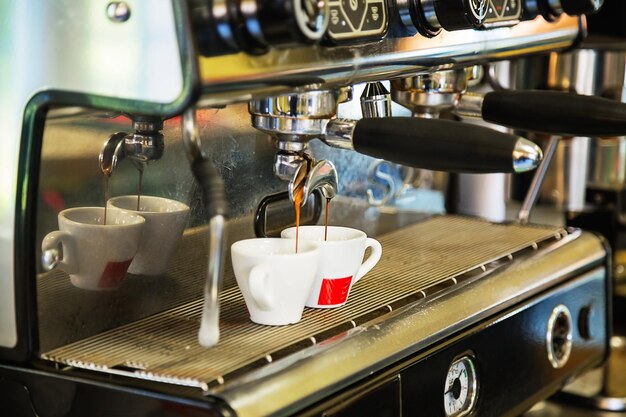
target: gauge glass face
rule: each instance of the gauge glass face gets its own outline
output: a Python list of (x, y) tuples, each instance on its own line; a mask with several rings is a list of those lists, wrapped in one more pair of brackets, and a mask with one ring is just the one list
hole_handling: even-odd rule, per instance
[(476, 371), (473, 360), (470, 356), (465, 356), (454, 361), (449, 368), (446, 378), (444, 394), (444, 407), (447, 417), (460, 417), (468, 415), (473, 411), (476, 401), (478, 390), (478, 383)]

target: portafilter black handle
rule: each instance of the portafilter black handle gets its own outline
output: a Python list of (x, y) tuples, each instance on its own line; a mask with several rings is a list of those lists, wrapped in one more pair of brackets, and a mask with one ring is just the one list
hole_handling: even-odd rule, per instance
[[(472, 173), (504, 173), (521, 172), (533, 169), (538, 165), (542, 157), (541, 149), (533, 143), (522, 138), (483, 127), (450, 120), (392, 117), (385, 118), (366, 118), (355, 122), (338, 119), (330, 122), (324, 141), (329, 145), (353, 149), (363, 154), (408, 166), (440, 171)], [(347, 128), (348, 123), (352, 123), (352, 127)]]
[(482, 102), (481, 116), (486, 121), (520, 130), (539, 132), (563, 136), (617, 136), (626, 135), (626, 104), (608, 99), (565, 92), (533, 90), (529, 91), (500, 91), (487, 93)]

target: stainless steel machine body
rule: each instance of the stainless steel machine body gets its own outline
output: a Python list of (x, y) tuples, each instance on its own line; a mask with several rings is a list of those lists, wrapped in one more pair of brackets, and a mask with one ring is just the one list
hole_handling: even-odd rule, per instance
[[(6, 130), (0, 153), (0, 179), (4, 193), (0, 206), (0, 398), (16, 410), (26, 406), (55, 415), (132, 412), (138, 415), (355, 415), (376, 404), (396, 416), (423, 412), (427, 415), (516, 415), (558, 390), (564, 382), (604, 361), (610, 329), (607, 253), (600, 239), (575, 229), (490, 223), (470, 218), (441, 215), (442, 197), (412, 179), (413, 169), (307, 138), (306, 151), (312, 161), (332, 161), (336, 174), (324, 177), (322, 186), (338, 179), (332, 188), (314, 187), (303, 211), (303, 223), (319, 222), (321, 198), (333, 194), (329, 224), (351, 226), (381, 238), (385, 252), (379, 266), (358, 285), (347, 307), (323, 312), (307, 309), (302, 323), (280, 329), (250, 324), (232, 272), (229, 251), (216, 250), (215, 217), (223, 216), (226, 245), (256, 235), (271, 235), (294, 222), (286, 181), (277, 176), (276, 139), (253, 127), (249, 110), (270, 97), (336, 91), (359, 83), (388, 80), (568, 48), (583, 34), (584, 18), (564, 15), (552, 22), (522, 14), (521, 2), (503, 12), (498, 1), (481, 2), (487, 13), (453, 19), (434, 8), (436, 16), (405, 34), (425, 2), (362, 2), (367, 12), (355, 29), (356, 18), (334, 2), (261, 2), (137, 1), (48, 4), (37, 9), (32, 1), (2, 3), (0, 16), (13, 16), (0, 27), (0, 49), (7, 51), (0, 63), (0, 123)], [(97, 164), (103, 142), (115, 132), (128, 131), (135, 116), (163, 119), (163, 149), (144, 170), (142, 193), (183, 201), (192, 209), (184, 238), (164, 276), (129, 276), (117, 292), (90, 292), (73, 287), (63, 271), (44, 272), (39, 247), (44, 236), (56, 227), (57, 213), (67, 207), (104, 205), (103, 175)], [(204, 294), (216, 291), (221, 287), (220, 343), (206, 350), (197, 343)], [(212, 164), (224, 183), (227, 217), (207, 204), (192, 161), (200, 157)], [(134, 194), (138, 185), (135, 165), (121, 162), (110, 177), (110, 195)], [(456, 364), (476, 368), (468, 402), (459, 401), (458, 388), (443, 389)], [(357, 100), (339, 104), (329, 119), (336, 125), (349, 118), (358, 126), (362, 119)], [(511, 364), (506, 377), (523, 380), (503, 396), (502, 363)], [(280, 150), (299, 154), (301, 135), (285, 139)], [(217, 255), (226, 267), (221, 275), (211, 259)], [(528, 374), (530, 361), (542, 371)], [(407, 114), (393, 105), (393, 117)], [(341, 33), (342, 22), (354, 30)], [(410, 398), (431, 399), (417, 405)], [(246, 24), (234, 25), (234, 15)]]
[[(11, 126), (7, 136), (13, 138), (2, 162), (8, 195), (17, 194), (20, 132), (32, 128), (23, 117), (29, 106), (41, 107), (42, 103), (67, 101), (68, 105), (88, 105), (120, 111), (132, 111), (151, 114), (175, 114), (193, 97), (192, 84), (199, 82), (203, 94), (198, 104), (202, 106), (220, 105), (298, 88), (318, 88), (322, 85), (343, 85), (371, 79), (416, 73), (421, 67), (425, 72), (460, 63), (468, 64), (486, 59), (506, 58), (513, 54), (565, 48), (580, 35), (579, 19), (566, 17), (548, 26), (539, 19), (510, 28), (497, 29), (489, 32), (471, 31), (445, 33), (434, 39), (420, 38), (389, 39), (357, 48), (347, 47), (328, 48), (316, 46), (272, 51), (259, 57), (240, 54), (195, 60), (184, 3), (164, 1), (156, 5), (137, 4), (133, 19), (122, 23), (113, 21), (101, 11), (100, 4), (84, 5), (85, 11), (68, 6), (72, 13), (65, 13), (66, 8), (58, 5), (50, 9), (42, 8), (39, 15), (29, 16), (27, 7), (12, 3), (3, 6), (3, 16), (23, 16), (39, 23), (26, 26), (15, 23), (4, 25), (5, 39), (21, 39), (28, 48), (7, 43), (7, 49), (11, 54), (3, 63), (2, 78), (7, 85), (3, 107), (13, 109), (3, 114), (4, 126)], [(11, 347), (18, 343), (13, 293), (14, 249), (15, 211), (8, 200), (2, 211), (3, 249), (3, 267), (2, 334), (4, 346)], [(50, 54), (35, 47), (50, 49), (48, 27), (61, 27), (55, 37), (62, 55)], [(66, 91), (77, 95), (77, 99), (67, 98), (56, 100), (48, 94), (37, 94), (45, 91)], [(143, 68), (149, 68), (150, 77), (144, 76)], [(134, 68), (134, 75), (128, 74), (128, 68)], [(155, 62), (143, 60), (144, 54)], [(83, 16), (93, 16), (93, 23)]]
[[(590, 137), (566, 135), (556, 136), (542, 135), (548, 147), (554, 147), (554, 155), (544, 178), (536, 184), (540, 187), (541, 204), (536, 218), (545, 218), (548, 212), (552, 222), (570, 225), (596, 231), (606, 238), (612, 248), (614, 275), (614, 296), (613, 303), (615, 334), (611, 342), (611, 356), (606, 366), (588, 375), (566, 389), (564, 401), (577, 403), (593, 409), (623, 413), (626, 409), (626, 394), (623, 382), (619, 377), (623, 372), (624, 294), (624, 247), (623, 196), (624, 190), (623, 173), (626, 162), (623, 155), (623, 131), (612, 134), (599, 133)], [(495, 64), (492, 68), (493, 84), (496, 89), (545, 89), (575, 92), (614, 100), (616, 106), (624, 102), (624, 82), (626, 59), (623, 32), (611, 25), (615, 18), (623, 13), (623, 4), (616, 2), (609, 4), (603, 12), (591, 20), (591, 35), (575, 50)], [(554, 412), (537, 408), (537, 415)], [(559, 411), (568, 414), (574, 411)]]
[[(625, 163), (622, 148), (623, 136), (601, 135), (588, 138), (582, 137), (568, 138), (559, 144), (559, 152), (550, 169), (550, 174), (543, 188), (543, 192), (562, 197), (557, 200), (557, 210), (567, 213), (565, 217), (568, 223), (600, 232), (611, 245), (613, 257), (614, 298), (613, 303), (615, 333), (611, 340), (611, 356), (604, 367), (589, 374), (565, 389), (564, 402), (583, 404), (585, 408), (622, 413), (626, 410), (626, 393), (623, 382), (619, 376), (623, 373), (624, 361), (623, 348), (624, 316), (624, 231), (622, 198), (624, 187), (622, 174)], [(585, 91), (587, 94), (605, 97), (623, 103), (624, 74), (626, 59), (623, 39), (597, 35), (584, 42), (579, 48), (567, 54), (553, 54), (550, 59), (548, 75), (549, 85), (558, 88), (567, 88)], [(567, 187), (578, 195), (572, 199), (572, 193), (567, 193)], [(577, 156), (571, 152), (577, 149), (583, 150)]]

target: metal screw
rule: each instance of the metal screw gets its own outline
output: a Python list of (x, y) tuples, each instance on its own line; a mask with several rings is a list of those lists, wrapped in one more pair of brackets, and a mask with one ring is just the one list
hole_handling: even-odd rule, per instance
[(107, 7), (107, 15), (110, 20), (114, 22), (120, 23), (125, 22), (130, 18), (131, 12), (130, 8), (126, 2), (122, 1), (115, 1), (109, 3)]

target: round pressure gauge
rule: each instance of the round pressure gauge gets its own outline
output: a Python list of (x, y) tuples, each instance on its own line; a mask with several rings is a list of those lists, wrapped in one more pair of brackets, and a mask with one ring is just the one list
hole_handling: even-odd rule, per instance
[(478, 381), (476, 369), (473, 358), (469, 355), (465, 355), (453, 361), (448, 370), (445, 383), (444, 394), (444, 408), (447, 417), (461, 417), (466, 416), (473, 412), (476, 405), (478, 393)]

